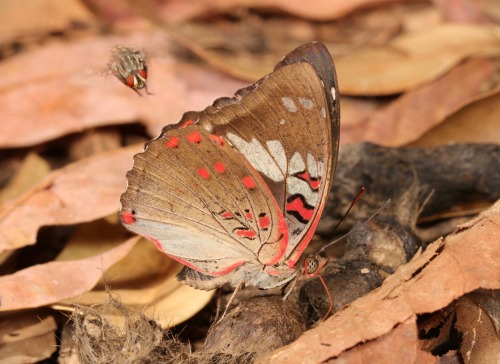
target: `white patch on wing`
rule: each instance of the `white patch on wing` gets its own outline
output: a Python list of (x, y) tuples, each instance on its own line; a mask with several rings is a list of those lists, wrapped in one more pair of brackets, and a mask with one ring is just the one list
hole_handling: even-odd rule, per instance
[(336, 101), (336, 90), (333, 86), (331, 89), (331, 93), (334, 101), (335, 99)]
[(318, 161), (317, 165), (318, 171), (319, 176), (324, 176), (325, 174), (324, 163), (322, 161)]
[(299, 103), (305, 108), (309, 110), (313, 108), (314, 106), (314, 104), (312, 100), (307, 98), (300, 98), (299, 96)]
[(289, 97), (282, 97), (281, 100), (283, 104), (287, 111), (292, 112), (292, 113), (297, 112), (297, 108), (293, 100)]
[(324, 107), (322, 107), (321, 110), (321, 114), (323, 118), (326, 118), (326, 111)]
[(279, 123), (280, 125), (284, 125), (286, 123), (285, 119), (280, 119)]
[(307, 156), (307, 168), (311, 177), (314, 178), (318, 177), (318, 164), (312, 154), (308, 153)]
[(287, 192), (289, 195), (298, 194), (302, 195), (305, 199), (308, 204), (312, 206), (316, 206), (318, 199), (318, 193), (310, 189), (310, 184), (303, 180), (292, 176), (287, 177)]
[(294, 174), (298, 172), (301, 172), (305, 170), (305, 164), (301, 155), (297, 152), (295, 152), (291, 159), (289, 163), (289, 169), (288, 174), (290, 175)]
[(207, 122), (203, 123), (203, 125), (204, 129), (211, 133), (213, 129), (213, 125), (210, 123)]
[(275, 182), (279, 182), (284, 180), (284, 176), (276, 162), (260, 142), (255, 138), (248, 142), (236, 135), (228, 132), (227, 137), (237, 150), (243, 154), (252, 166), (254, 168)]
[(286, 173), (286, 167), (287, 163), (285, 150), (280, 142), (275, 140), (271, 140), (266, 142), (267, 147), (269, 150), (272, 156), (278, 165), (281, 170), (283, 175)]

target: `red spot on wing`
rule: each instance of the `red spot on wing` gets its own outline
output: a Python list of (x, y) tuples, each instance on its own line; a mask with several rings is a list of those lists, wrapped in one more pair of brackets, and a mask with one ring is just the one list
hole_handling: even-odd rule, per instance
[(276, 244), (279, 244), (277, 251), (274, 257), (271, 261), (267, 262), (264, 262), (265, 265), (270, 266), (271, 266), (277, 263), (285, 253), (288, 245), (288, 232), (286, 223), (283, 217), (283, 215), (281, 215), (278, 224), (278, 230), (279, 238), (277, 242), (276, 240)]
[(130, 212), (122, 212), (121, 215), (121, 219), (123, 223), (128, 224), (133, 224), (136, 220), (132, 213)]
[(259, 225), (261, 229), (268, 229), (270, 225), (270, 218), (267, 216), (263, 216), (259, 218)]
[(224, 219), (230, 219), (234, 218), (234, 214), (228, 211), (224, 211), (221, 215)]
[(314, 208), (312, 208), (305, 206), (303, 200), (298, 196), (296, 197), (291, 199), (286, 205), (286, 211), (293, 214), (294, 212), (298, 214), (306, 223), (311, 220), (314, 214)]
[(251, 230), (241, 229), (237, 229), (236, 231), (236, 235), (238, 235), (238, 236), (250, 239), (254, 239), (256, 236), (256, 235), (255, 231)]
[(188, 141), (190, 141), (192, 143), (200, 143), (202, 138), (201, 134), (199, 132), (195, 131), (194, 131), (186, 137)]
[(180, 127), (181, 128), (185, 128), (190, 125), (194, 125), (194, 122), (192, 120), (188, 120), (184, 122)]
[(202, 167), (197, 170), (198, 175), (204, 179), (208, 179), (210, 178), (210, 174), (208, 170)]
[(318, 190), (320, 186), (321, 182), (320, 178), (312, 178), (308, 172), (304, 172), (304, 173), (297, 174), (297, 177), (307, 182), (309, 182), (308, 183), (312, 190)]
[(212, 134), (210, 135), (209, 136), (210, 140), (214, 142), (214, 143), (220, 145), (218, 146), (223, 146), (224, 144), (224, 139), (220, 136)]
[(170, 148), (174, 148), (178, 147), (179, 143), (179, 137), (175, 136), (174, 136), (170, 138), (169, 138), (166, 143), (165, 142), (166, 147)]
[(143, 69), (139, 69), (141, 70), (137, 70), (136, 73), (140, 76), (145, 79), (147, 79), (147, 71)]
[(281, 272), (278, 270), (270, 266), (266, 266), (265, 271), (268, 274), (272, 276), (277, 276), (281, 275)]
[(256, 185), (255, 181), (252, 176), (247, 176), (243, 178), (242, 181), (245, 187), (249, 189), (252, 189), (256, 187)]
[(253, 216), (251, 212), (246, 212), (246, 216), (247, 220), (253, 220)]
[(226, 169), (226, 167), (224, 163), (220, 162), (216, 162), (214, 165), (214, 169), (219, 173), (224, 173)]

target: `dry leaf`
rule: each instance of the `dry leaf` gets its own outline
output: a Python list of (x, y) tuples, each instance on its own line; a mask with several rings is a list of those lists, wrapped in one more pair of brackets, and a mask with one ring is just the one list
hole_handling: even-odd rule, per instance
[(500, 220), (500, 202), (497, 202), (493, 207), (482, 213), (474, 220), (458, 228), (456, 232), (443, 239), (430, 244), (422, 255), (413, 258), (411, 262), (401, 267), (377, 289), (366, 296), (357, 300), (314, 329), (310, 330), (295, 342), (275, 352), (267, 357), (267, 362), (278, 363), (288, 363), (298, 356), (309, 358), (310, 362), (322, 362), (336, 357), (346, 350), (362, 343), (376, 339), (390, 332), (395, 326), (415, 318), (417, 314), (434, 312), (445, 307), (456, 298), (479, 288), (492, 289), (500, 288)]
[(125, 148), (95, 155), (52, 172), (38, 184), (23, 196), (15, 201), (7, 209), (0, 211), (0, 252), (15, 249), (35, 242), (38, 229), (43, 226), (74, 224), (93, 220), (110, 214), (119, 210), (119, 199), (126, 186), (125, 174), (132, 166), (132, 156), (143, 149), (143, 145), (136, 145)]
[(40, 312), (36, 316), (31, 312), (24, 312), (22, 313), (11, 314), (7, 317), (2, 317), (0, 321), (0, 364), (7, 364), (30, 363), (41, 362), (45, 359), (49, 359), (53, 353), (57, 350), (56, 335), (57, 325), (54, 317)]
[[(298, 17), (322, 21), (340, 18), (357, 9), (363, 7), (391, 2), (404, 2), (401, 0), (365, 0), (343, 1), (334, 1), (328, 0), (316, 1), (313, 6), (303, 1), (269, 0), (263, 0), (250, 2), (239, 0), (205, 0), (193, 2), (189, 2), (181, 0), (172, 0), (158, 3), (153, 3), (154, 9), (162, 19), (165, 22), (169, 24), (178, 24), (190, 19), (197, 18), (212, 14), (216, 12), (220, 13), (227, 12), (229, 13), (241, 8), (266, 9), (270, 8), (277, 9), (296, 15)], [(141, 1), (136, 1), (135, 7), (140, 6)], [(94, 3), (100, 1), (93, 0)]]
[[(22, 147), (44, 142), (74, 132), (105, 125), (113, 125), (143, 121), (152, 136), (157, 135), (164, 125), (177, 122), (185, 111), (203, 109), (217, 98), (226, 95), (231, 95), (245, 84), (228, 77), (196, 66), (176, 63), (167, 53), (168, 42), (165, 33), (149, 31), (126, 36), (86, 39), (65, 44), (52, 44), (36, 50), (29, 51), (0, 63), (0, 73), (4, 74), (0, 88), (0, 148)], [(103, 78), (111, 49), (114, 45), (125, 45), (138, 48), (144, 48), (150, 53), (148, 86), (153, 95), (142, 97), (113, 77)]]
[(438, 125), (448, 116), (452, 114), (462, 107), (474, 101), (499, 92), (500, 88), (493, 90), (488, 89), (497, 70), (493, 62), (488, 59), (481, 58), (469, 61), (457, 67), (441, 78), (429, 84), (408, 92), (385, 107), (375, 112), (363, 123), (358, 126), (357, 140), (373, 142), (381, 145), (393, 147), (407, 144), (415, 140), (434, 127)]
[(66, 0), (62, 2), (55, 0), (18, 0), (16, 1), (4, 1), (0, 2), (0, 12), (1, 16), (0, 27), (0, 44), (10, 43), (18, 40), (22, 37), (48, 35), (54, 32), (61, 32), (72, 28), (75, 23), (85, 24), (94, 22), (94, 17), (82, 3), (76, 0)]
[(99, 280), (104, 272), (111, 266), (125, 257), (138, 241), (140, 237), (133, 237), (120, 245), (104, 253), (88, 258), (73, 261), (59, 262), (51, 262), (30, 267), (9, 275), (0, 276), (1, 307), (0, 311), (15, 310), (38, 307), (54, 303), (83, 293), (91, 289)]
[(441, 124), (429, 131), (416, 141), (409, 146), (421, 147), (441, 145), (451, 143), (495, 143), (500, 144), (500, 106), (500, 93), (497, 93), (475, 102), (461, 109), (455, 113), (447, 117)]
[(465, 58), (478, 54), (500, 54), (500, 32), (498, 28), (487, 26), (446, 24), (418, 32), (406, 33), (396, 38), (386, 47), (375, 49), (370, 49), (344, 56), (335, 59), (341, 93), (351, 95), (382, 95), (399, 93), (434, 79), (447, 71)]
[(460, 350), (464, 363), (500, 363), (500, 310), (499, 306), (500, 298), (498, 291), (473, 293), (467, 296), (460, 298), (456, 305), (457, 319), (455, 326), (463, 335)]
[(37, 183), (50, 172), (50, 166), (46, 160), (34, 153), (29, 153), (25, 158), (16, 174), (11, 178), (7, 186), (0, 191), (0, 210), (5, 208), (5, 202), (21, 195)]
[(417, 364), (422, 363), (438, 363), (438, 359), (431, 354), (420, 349), (415, 319), (413, 316), (399, 324), (386, 334), (365, 344), (348, 349), (336, 358), (328, 361), (329, 364), (360, 363), (396, 363), (401, 362), (404, 358), (405, 362)]

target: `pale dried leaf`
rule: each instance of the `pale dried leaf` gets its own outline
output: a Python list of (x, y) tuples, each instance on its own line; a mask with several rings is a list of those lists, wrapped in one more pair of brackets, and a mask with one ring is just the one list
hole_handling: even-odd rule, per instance
[(125, 257), (138, 241), (140, 237), (133, 237), (120, 245), (104, 253), (89, 258), (64, 262), (51, 262), (30, 267), (9, 275), (0, 276), (0, 292), (2, 292), (2, 303), (0, 311), (7, 311), (38, 307), (54, 303), (83, 293), (91, 289), (99, 280), (104, 272), (111, 266)]
[(6, 207), (1, 205), (5, 203), (5, 202), (21, 195), (37, 183), (50, 172), (50, 166), (47, 161), (35, 153), (29, 153), (23, 161), (16, 174), (11, 179), (5, 188), (0, 191), (0, 205), (2, 209)]
[(489, 91), (488, 87), (497, 70), (493, 62), (488, 59), (482, 58), (471, 60), (457, 67), (441, 78), (429, 84), (408, 92), (393, 102), (375, 112), (363, 123), (358, 125), (359, 131), (358, 135), (361, 140), (392, 147), (404, 145), (416, 140), (428, 131), (441, 123), (447, 117), (469, 103), (499, 92), (500, 88)]
[(54, 317), (41, 313), (34, 315), (30, 312), (21, 312), (23, 313), (12, 314), (7, 317), (3, 317), (0, 321), (0, 364), (29, 363), (40, 362), (51, 357), (52, 354), (57, 350), (56, 335), (57, 325)]
[(43, 226), (72, 224), (90, 221), (111, 214), (120, 208), (119, 199), (126, 186), (125, 174), (132, 166), (132, 156), (143, 149), (142, 144), (96, 155), (72, 164), (51, 173), (32, 189), (5, 209), (0, 212), (0, 252), (19, 248), (35, 242), (38, 229)]
[(389, 46), (357, 52), (351, 55), (339, 57), (335, 60), (341, 92), (352, 95), (373, 95), (396, 94), (415, 87), (438, 77), (443, 74), (462, 60), (475, 54), (500, 54), (500, 32), (498, 28), (487, 26), (445, 24), (422, 31), (403, 34), (392, 41)]
[(441, 145), (451, 143), (496, 143), (500, 144), (500, 112), (500, 93), (495, 94), (470, 104), (451, 115), (446, 118), (441, 124), (429, 131), (416, 141), (410, 144), (412, 146), (421, 147)]

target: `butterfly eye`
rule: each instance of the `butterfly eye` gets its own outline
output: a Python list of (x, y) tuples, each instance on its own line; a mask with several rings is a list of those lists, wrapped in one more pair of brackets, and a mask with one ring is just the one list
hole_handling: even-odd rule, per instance
[(306, 258), (305, 263), (304, 261), (305, 272), (308, 276), (313, 275), (319, 270), (319, 266), (320, 266), (319, 262), (317, 258), (313, 256), (309, 256), (311, 257)]

